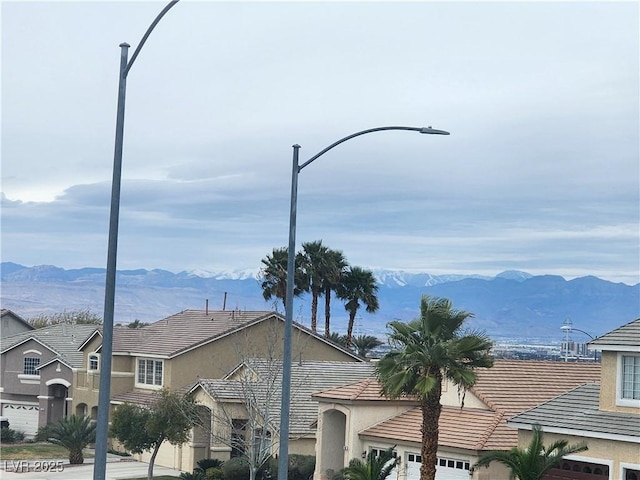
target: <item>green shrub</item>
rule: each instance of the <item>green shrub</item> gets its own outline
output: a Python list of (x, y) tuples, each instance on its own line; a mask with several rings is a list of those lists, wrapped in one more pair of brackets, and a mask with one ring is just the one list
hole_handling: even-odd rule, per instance
[(221, 480), (224, 478), (223, 471), (221, 467), (210, 467), (205, 470), (205, 473), (207, 480)]
[(0, 441), (3, 443), (15, 443), (16, 441), (16, 431), (8, 427), (3, 427), (5, 428), (0, 428)]
[(47, 442), (50, 436), (50, 431), (51, 425), (46, 425), (44, 426), (39, 427), (34, 438), (35, 443), (36, 442)]
[(198, 467), (197, 468), (203, 471), (205, 471), (210, 468), (213, 467), (220, 467), (225, 463), (221, 460), (217, 459), (202, 459), (196, 462)]
[(183, 480), (206, 480), (206, 476), (202, 470), (197, 470), (197, 469), (190, 473), (184, 472), (180, 473), (179, 478)]
[(0, 441), (3, 443), (12, 443), (23, 442), (25, 438), (25, 432), (23, 431), (11, 429), (10, 427), (5, 427), (0, 429)]
[(250, 476), (249, 470), (249, 466), (248, 462), (244, 459), (240, 457), (236, 457), (224, 462), (223, 467), (222, 465), (223, 476), (225, 480), (248, 480)]
[(301, 455), (293, 454), (289, 455), (288, 476), (288, 480), (308, 480), (313, 475), (315, 468), (315, 456), (309, 455)]

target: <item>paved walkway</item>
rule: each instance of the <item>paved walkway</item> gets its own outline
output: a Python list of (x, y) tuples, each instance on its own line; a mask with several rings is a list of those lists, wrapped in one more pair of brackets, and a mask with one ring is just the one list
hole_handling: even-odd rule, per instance
[[(68, 459), (36, 460), (23, 461), (19, 460), (0, 460), (0, 479), (5, 480), (93, 480), (94, 458), (85, 458), (85, 463), (81, 465), (69, 465)], [(135, 478), (146, 478), (148, 469), (148, 463), (140, 462), (108, 453), (106, 468), (106, 480), (121, 480)], [(156, 465), (154, 465), (154, 476), (167, 475), (179, 477), (180, 471)]]

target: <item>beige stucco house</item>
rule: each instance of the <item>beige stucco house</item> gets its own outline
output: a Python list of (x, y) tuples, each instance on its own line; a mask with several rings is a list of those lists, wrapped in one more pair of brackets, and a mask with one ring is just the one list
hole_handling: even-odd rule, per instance
[[(210, 426), (207, 430), (210, 435), (203, 436), (199, 447), (204, 449), (203, 456), (225, 460), (239, 455), (238, 448), (246, 447), (257, 434), (268, 435), (269, 454), (274, 454), (278, 452), (282, 374), (282, 361), (277, 359), (251, 358), (244, 361), (223, 379), (200, 379), (190, 390), (192, 396), (209, 411)], [(289, 427), (289, 453), (294, 454), (315, 455), (318, 401), (311, 396), (314, 392), (349, 382), (359, 381), (372, 376), (374, 371), (370, 362), (358, 362), (301, 360), (293, 363), (291, 373), (291, 390)], [(243, 440), (236, 446), (233, 439), (240, 434)], [(242, 425), (239, 431), (233, 425)]]
[[(509, 480), (509, 472), (498, 464), (489, 469), (474, 470), (473, 466), (483, 452), (490, 450), (506, 450), (518, 445), (518, 431), (506, 425), (508, 419), (532, 407), (586, 383), (597, 381), (600, 377), (600, 365), (596, 363), (575, 363), (497, 359), (492, 369), (480, 369), (476, 385), (466, 393), (463, 408), (457, 387), (447, 383), (444, 387), (442, 399), (443, 408), (439, 425), (439, 441), (436, 480)], [(349, 385), (328, 389), (313, 395), (319, 401), (315, 480), (325, 480), (347, 465), (352, 458), (363, 458), (371, 451), (379, 451), (395, 446), (397, 465), (390, 480), (418, 480), (421, 461), (421, 412), (417, 402), (411, 398), (392, 400), (380, 396), (380, 386), (375, 379), (371, 378)]]
[[(222, 378), (250, 352), (251, 356), (257, 357), (269, 355), (281, 356), (284, 319), (280, 314), (268, 311), (248, 311), (232, 310), (226, 311), (186, 310), (139, 329), (122, 327), (114, 329), (111, 390), (112, 405), (130, 401), (141, 402), (144, 397), (165, 388), (175, 390), (195, 382), (201, 378)], [(90, 413), (96, 411), (98, 400), (100, 373), (99, 369), (102, 340), (101, 332), (97, 330), (79, 348), (83, 358), (82, 366), (74, 372), (73, 408), (75, 413)], [(292, 342), (293, 348), (292, 354), (295, 359), (347, 361), (362, 361), (358, 356), (301, 326), (294, 323)]]
[[(114, 330), (111, 389), (111, 410), (124, 402), (146, 404), (153, 400), (154, 394), (164, 388), (175, 390), (194, 385), (202, 379), (219, 379), (224, 377), (247, 357), (264, 358), (282, 358), (284, 317), (275, 312), (228, 310), (222, 311), (186, 310), (139, 329), (118, 328)], [(101, 331), (96, 331), (79, 347), (83, 360), (81, 367), (74, 371), (73, 386), (73, 413), (97, 415), (100, 376), (99, 370), (102, 339)], [(320, 360), (326, 361), (363, 363), (363, 359), (342, 347), (294, 322), (292, 340), (292, 357), (297, 362)], [(203, 448), (200, 434), (194, 432), (195, 436), (189, 444), (176, 448), (168, 444), (163, 446), (156, 460), (157, 464), (191, 472), (196, 461), (209, 455), (209, 447)]]
[(598, 381), (580, 386), (516, 416), (509, 421), (510, 426), (519, 430), (519, 446), (525, 447), (530, 441), (532, 425), (539, 424), (545, 434), (545, 443), (563, 439), (572, 444), (586, 442), (589, 450), (566, 458), (550, 478), (568, 478), (602, 480), (640, 480), (640, 319), (636, 319), (588, 343), (589, 349), (603, 352), (601, 377)]

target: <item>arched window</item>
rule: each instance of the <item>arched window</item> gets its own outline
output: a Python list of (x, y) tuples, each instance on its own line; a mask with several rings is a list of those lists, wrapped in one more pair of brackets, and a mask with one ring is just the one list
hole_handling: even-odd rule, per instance
[(91, 371), (98, 371), (99, 369), (99, 365), (100, 361), (99, 354), (95, 353), (91, 353), (88, 357), (88, 370)]

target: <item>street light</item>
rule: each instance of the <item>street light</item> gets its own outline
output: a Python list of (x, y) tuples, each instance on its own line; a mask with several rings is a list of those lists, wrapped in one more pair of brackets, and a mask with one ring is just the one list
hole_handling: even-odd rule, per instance
[[(594, 341), (595, 337), (585, 331), (578, 329), (574, 327), (570, 318), (566, 318), (563, 324), (560, 329), (565, 332), (565, 341), (567, 350), (565, 358), (565, 361), (568, 361), (569, 349), (570, 333), (573, 331), (577, 331), (582, 333), (588, 336)], [(598, 360), (597, 359), (597, 350), (594, 350), (594, 361)]]
[(400, 130), (413, 131), (426, 134), (449, 135), (449, 132), (426, 127), (387, 126), (368, 129), (351, 134), (335, 142), (319, 152), (301, 165), (299, 163), (299, 151), (301, 147), (297, 144), (293, 145), (293, 162), (292, 175), (288, 254), (286, 291), (285, 302), (285, 324), (283, 350), (283, 370), (281, 408), (280, 439), (278, 465), (278, 480), (287, 480), (288, 466), (289, 426), (290, 392), (292, 349), (293, 304), (296, 222), (298, 177), (301, 170), (336, 146), (357, 136), (387, 130)]
[(160, 20), (179, 0), (171, 0), (156, 17), (145, 33), (129, 61), (128, 50), (130, 45), (126, 43), (120, 44), (121, 51), (114, 155), (109, 229), (108, 252), (105, 287), (105, 295), (103, 325), (103, 341), (102, 339), (99, 391), (93, 480), (105, 480), (106, 467), (110, 397), (111, 371), (112, 356), (117, 252), (120, 196), (122, 158), (124, 127), (124, 118), (127, 76), (141, 49), (152, 31)]

